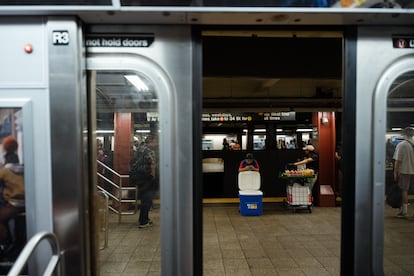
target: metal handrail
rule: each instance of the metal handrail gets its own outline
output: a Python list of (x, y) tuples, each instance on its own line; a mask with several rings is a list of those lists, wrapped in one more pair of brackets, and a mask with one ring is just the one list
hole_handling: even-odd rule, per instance
[[(134, 190), (137, 188), (134, 186), (129, 186), (125, 187), (121, 185), (118, 185), (111, 180), (104, 176), (100, 173), (98, 171), (97, 175), (102, 179), (106, 181), (105, 182), (110, 184), (115, 188), (119, 190)], [(119, 201), (118, 197), (115, 196), (109, 193), (108, 192), (108, 196), (115, 200)], [(102, 187), (98, 185), (98, 188), (103, 191), (105, 191), (106, 190)], [(129, 176), (121, 175), (120, 178), (129, 178)]]
[(57, 265), (60, 263), (60, 247), (58, 241), (56, 237), (53, 233), (47, 232), (39, 232), (32, 237), (23, 249), (15, 262), (13, 266), (7, 275), (10, 276), (19, 276), (21, 272), (31, 256), (38, 245), (42, 240), (47, 240), (51, 246), (52, 252), (52, 256), (43, 274), (41, 274), (46, 276), (51, 275), (55, 272), (56, 268), (58, 268), (56, 275), (61, 275), (61, 267)]
[(106, 169), (107, 169), (113, 174), (119, 177), (123, 176), (121, 175), (111, 168), (106, 165), (106, 164), (99, 160), (97, 160), (97, 163), (101, 165)]
[[(101, 250), (105, 249), (108, 245), (108, 221), (109, 199), (108, 194), (104, 191), (98, 191), (98, 195), (99, 194), (104, 197), (105, 202), (104, 217), (104, 227), (103, 225), (104, 233), (104, 242), (103, 246), (99, 248)], [(102, 231), (102, 226), (101, 229)]]
[[(110, 198), (115, 201), (119, 203), (117, 209), (109, 205), (109, 210), (113, 211), (114, 213), (118, 214), (118, 223), (121, 223), (122, 215), (132, 215), (136, 214), (137, 210), (136, 203), (138, 199), (138, 192), (136, 186), (128, 186), (124, 187), (122, 183), (123, 183), (122, 179), (129, 178), (129, 175), (121, 175), (101, 161), (96, 159), (98, 165), (102, 166), (106, 170), (107, 170), (114, 176), (120, 179), (119, 185), (118, 185), (110, 179), (109, 179), (99, 172), (97, 172), (98, 178), (99, 178), (105, 181), (105, 183), (109, 183), (113, 187), (118, 190), (117, 197), (103, 187), (98, 184), (97, 186), (98, 190), (104, 192)], [(123, 212), (121, 207), (122, 203), (134, 203), (135, 205), (134, 211), (130, 212)], [(133, 191), (135, 195), (133, 199), (123, 199), (123, 191)]]

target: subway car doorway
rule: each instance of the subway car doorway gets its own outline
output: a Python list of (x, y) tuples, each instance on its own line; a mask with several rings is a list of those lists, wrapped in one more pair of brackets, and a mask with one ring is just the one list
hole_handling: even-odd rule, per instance
[[(310, 268), (304, 262), (320, 273), (339, 275), (340, 267), (341, 207), (342, 178), (339, 171), (342, 140), (341, 126), (342, 120), (343, 78), (343, 35), (341, 31), (296, 31), (220, 29), (202, 31), (203, 74), (202, 79), (203, 100), (202, 111), (202, 146), (203, 220), (203, 272), (265, 273), (269, 275), (286, 272), (291, 268), (300, 273), (307, 273)], [(242, 198), (238, 183), (240, 163), (250, 153), (260, 166), (260, 190), (264, 196)], [(317, 181), (313, 188), (306, 187), (304, 177), (286, 178), (284, 173), (303, 174), (305, 168), (292, 164), (306, 158), (305, 147), (312, 148), (319, 157)], [(292, 201), (298, 194), (305, 197), (305, 201)], [(327, 256), (333, 256), (330, 262), (325, 261)], [(298, 193), (297, 186), (305, 189)], [(314, 206), (317, 212), (309, 213)], [(262, 211), (255, 211), (259, 204)]]

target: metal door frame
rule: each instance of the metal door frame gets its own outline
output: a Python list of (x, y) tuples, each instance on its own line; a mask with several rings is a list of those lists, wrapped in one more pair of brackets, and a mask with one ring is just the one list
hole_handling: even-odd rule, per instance
[(385, 180), (385, 143), (380, 137), (385, 137), (387, 118), (387, 101), (391, 86), (398, 77), (410, 71), (414, 71), (414, 54), (404, 56), (392, 63), (382, 75), (377, 84), (374, 94), (373, 115), (373, 129), (374, 141), (372, 146), (373, 154), (373, 211), (373, 251), (374, 255), (373, 264), (375, 275), (380, 275), (377, 273), (382, 273), (384, 248), (384, 232), (378, 229), (384, 229), (384, 202)]
[[(143, 27), (130, 27), (135, 33), (145, 29), (145, 34), (154, 30), (156, 47), (150, 49), (144, 48), (127, 49), (123, 48), (87, 48), (86, 70), (106, 70), (135, 71), (143, 74), (154, 83), (155, 89), (158, 93), (160, 118), (159, 127), (161, 133), (159, 142), (160, 160), (160, 188), (161, 208), (160, 213), (162, 275), (193, 275), (194, 264), (193, 239), (194, 234), (193, 223), (193, 157), (192, 100), (193, 102), (191, 71), (191, 39), (188, 27), (173, 27), (169, 26), (162, 28)], [(123, 27), (111, 26), (111, 33), (122, 33), (129, 32), (128, 28)], [(108, 27), (99, 26), (91, 29), (96, 32), (108, 31)], [(166, 53), (163, 51), (168, 51), (169, 60), (165, 60)], [(160, 36), (156, 35), (160, 32)]]
[(414, 49), (399, 49), (393, 48), (392, 35), (409, 34), (413, 32), (413, 28), (377, 27), (359, 27), (357, 42), (356, 105), (356, 129), (355, 160), (354, 167), (355, 171), (354, 234), (354, 252), (353, 256), (354, 268), (353, 275), (383, 275), (384, 223), (385, 164), (385, 144), (387, 104), (388, 91), (391, 84), (401, 73), (414, 70), (414, 64), (412, 60)]

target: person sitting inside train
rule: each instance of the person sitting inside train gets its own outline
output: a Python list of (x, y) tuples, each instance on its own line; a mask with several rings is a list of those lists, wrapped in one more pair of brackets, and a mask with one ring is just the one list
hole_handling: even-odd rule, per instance
[(4, 164), (10, 164), (8, 163), (18, 164), (19, 162), (19, 158), (17, 153), (16, 152), (18, 148), (18, 144), (17, 139), (11, 136), (8, 136), (2, 139), (2, 148), (4, 155)]
[(247, 153), (246, 158), (241, 161), (239, 167), (239, 172), (248, 171), (259, 171), (259, 164), (256, 159), (253, 158), (253, 154), (251, 153)]
[(0, 169), (0, 179), (4, 181), (5, 185), (3, 190), (2, 197), (0, 203), (0, 254), (3, 254), (9, 250), (10, 246), (13, 241), (11, 235), (8, 225), (10, 219), (14, 217), (20, 212), (24, 209), (24, 198), (25, 190), (24, 186), (23, 165), (17, 164), (6, 164), (4, 168)]

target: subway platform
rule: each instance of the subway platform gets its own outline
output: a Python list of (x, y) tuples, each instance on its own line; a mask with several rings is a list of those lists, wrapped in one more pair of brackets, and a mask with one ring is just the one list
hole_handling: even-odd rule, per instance
[[(203, 211), (203, 275), (233, 275), (237, 276), (248, 275), (340, 275), (340, 255), (341, 207), (313, 207), (312, 213), (302, 209), (294, 213), (279, 203), (264, 203), (263, 216), (240, 216), (237, 204), (204, 204)], [(99, 251), (100, 275), (110, 276), (117, 275), (161, 275), (159, 217), (159, 209), (153, 209), (149, 214), (154, 223), (151, 228), (139, 229), (136, 224), (138, 215), (124, 216), (120, 225), (117, 215), (110, 214), (108, 247)], [(386, 206), (384, 214), (385, 221), (384, 240), (384, 275), (414, 275), (414, 218), (402, 219), (394, 217), (398, 210)], [(414, 208), (412, 204), (409, 208), (414, 213)]]

